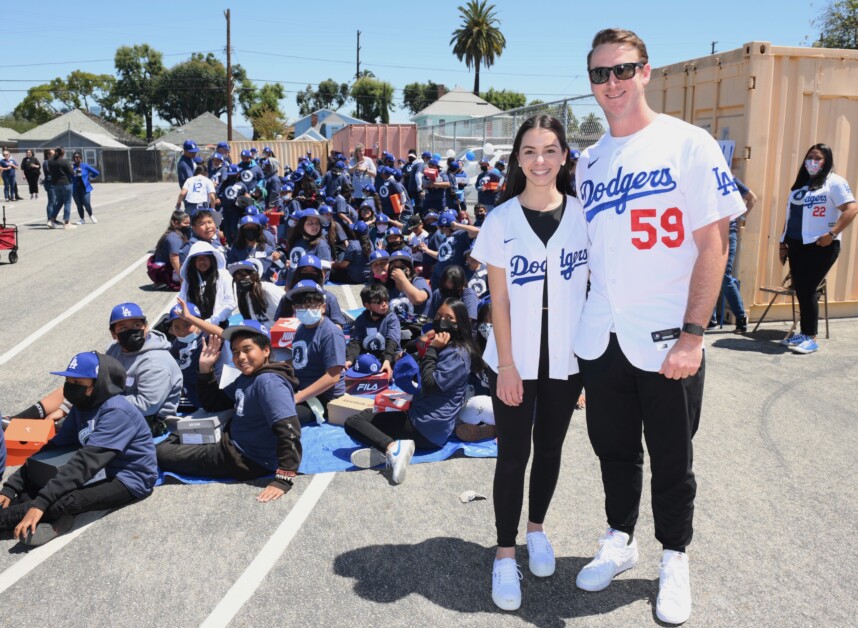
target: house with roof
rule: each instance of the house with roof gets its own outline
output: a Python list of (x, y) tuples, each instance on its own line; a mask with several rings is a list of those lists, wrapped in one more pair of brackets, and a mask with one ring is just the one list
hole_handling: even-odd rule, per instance
[(17, 131), (7, 127), (0, 127), (0, 147), (11, 150), (17, 148), (20, 135)]
[(116, 148), (121, 149), (138, 146), (147, 146), (145, 141), (129, 133), (120, 127), (94, 114), (74, 109), (18, 136), (18, 148), (22, 151), (29, 149), (36, 150), (60, 146), (67, 149), (77, 149), (88, 150), (91, 155), (103, 148)]
[(443, 125), (450, 122), (475, 119), (502, 113), (502, 110), (462, 87), (456, 86), (419, 112), (410, 118), (419, 128)]
[(320, 109), (300, 119), (294, 123), (294, 132), (295, 138), (312, 139), (319, 141), (330, 140), (336, 132), (348, 125), (364, 125), (368, 122), (344, 114), (327, 109)]
[[(187, 123), (173, 128), (156, 141), (182, 146), (185, 140), (193, 140), (201, 147), (207, 145), (215, 145), (219, 142), (228, 140), (228, 125), (210, 112), (205, 112)], [(246, 141), (250, 139), (233, 128), (232, 141)]]

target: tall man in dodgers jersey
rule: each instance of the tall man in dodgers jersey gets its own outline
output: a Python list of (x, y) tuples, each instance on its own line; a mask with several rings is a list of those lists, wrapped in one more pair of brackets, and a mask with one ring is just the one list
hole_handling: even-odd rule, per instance
[(595, 558), (579, 572), (576, 583), (583, 590), (598, 591), (608, 586), (615, 575), (634, 566), (638, 558), (634, 529), (637, 521), (643, 478), (642, 432), (651, 458), (652, 502), (656, 537), (663, 547), (657, 608), (657, 618), (668, 623), (683, 623), (692, 612), (686, 547), (691, 541), (696, 483), (692, 469), (692, 439), (699, 424), (704, 380), (703, 334), (719, 292), (728, 252), (728, 223), (746, 210), (717, 142), (704, 130), (652, 110), (644, 98), (651, 71), (645, 44), (631, 31), (608, 29), (596, 34), (587, 63), (592, 90), (609, 124), (609, 132), (581, 154), (576, 170), (577, 192), (584, 208), (590, 241), (591, 290), (573, 343), (587, 395), (588, 435), (601, 464), (608, 528)]

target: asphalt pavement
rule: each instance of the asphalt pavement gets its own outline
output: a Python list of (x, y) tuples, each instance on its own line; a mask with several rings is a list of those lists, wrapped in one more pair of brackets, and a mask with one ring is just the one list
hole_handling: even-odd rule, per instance
[[(409, 467), (406, 483), (395, 487), (377, 470), (300, 477), (292, 491), (276, 503), (257, 504), (260, 483), (161, 486), (147, 500), (101, 517), (82, 517), (71, 535), (33, 551), (0, 536), (0, 626), (184, 626), (229, 624), (236, 626), (440, 626), (636, 626), (658, 624), (654, 611), (660, 549), (654, 538), (646, 481), (637, 535), (641, 561), (600, 594), (575, 590), (575, 574), (589, 560), (605, 527), (598, 463), (588, 443), (583, 412), (576, 412), (565, 443), (561, 479), (545, 524), (558, 556), (555, 576), (541, 580), (529, 574), (525, 547), (518, 550), (524, 600), (518, 613), (497, 611), (490, 599), (494, 530), (491, 492), (494, 460), (460, 458)], [(853, 582), (858, 581), (858, 555), (850, 531), (858, 514), (858, 430), (853, 398), (858, 382), (855, 349), (858, 320), (836, 320), (817, 355), (796, 356), (777, 344), (787, 325), (767, 322), (756, 335), (735, 336), (726, 329), (707, 334), (707, 379), (701, 428), (694, 441), (698, 490), (694, 541), (689, 549), (694, 607), (688, 626), (760, 626), (853, 625), (858, 608)], [(150, 290), (143, 259), (165, 228), (178, 190), (175, 184), (96, 185), (92, 203), (100, 223), (65, 232), (44, 228), (44, 201), (24, 201), (7, 207), (7, 218), (21, 228), (20, 260), (13, 266), (0, 251), (0, 412), (18, 410), (62, 382), (47, 372), (64, 366), (74, 352), (108, 346), (107, 318), (112, 305), (129, 299), (155, 315), (172, 302), (173, 294)], [(457, 497), (467, 489), (488, 497), (464, 505)]]

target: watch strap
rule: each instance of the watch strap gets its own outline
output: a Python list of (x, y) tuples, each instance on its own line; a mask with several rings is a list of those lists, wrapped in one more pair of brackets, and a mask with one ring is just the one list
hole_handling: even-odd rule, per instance
[(704, 327), (691, 323), (687, 322), (683, 324), (682, 331), (689, 334), (701, 337), (703, 337), (705, 333)]

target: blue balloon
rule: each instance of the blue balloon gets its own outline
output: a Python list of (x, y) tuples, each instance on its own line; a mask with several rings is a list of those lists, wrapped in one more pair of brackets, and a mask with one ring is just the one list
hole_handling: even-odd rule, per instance
[(465, 155), (465, 159), (469, 161), (474, 161), (475, 157), (474, 153), (472, 151), (468, 151)]

